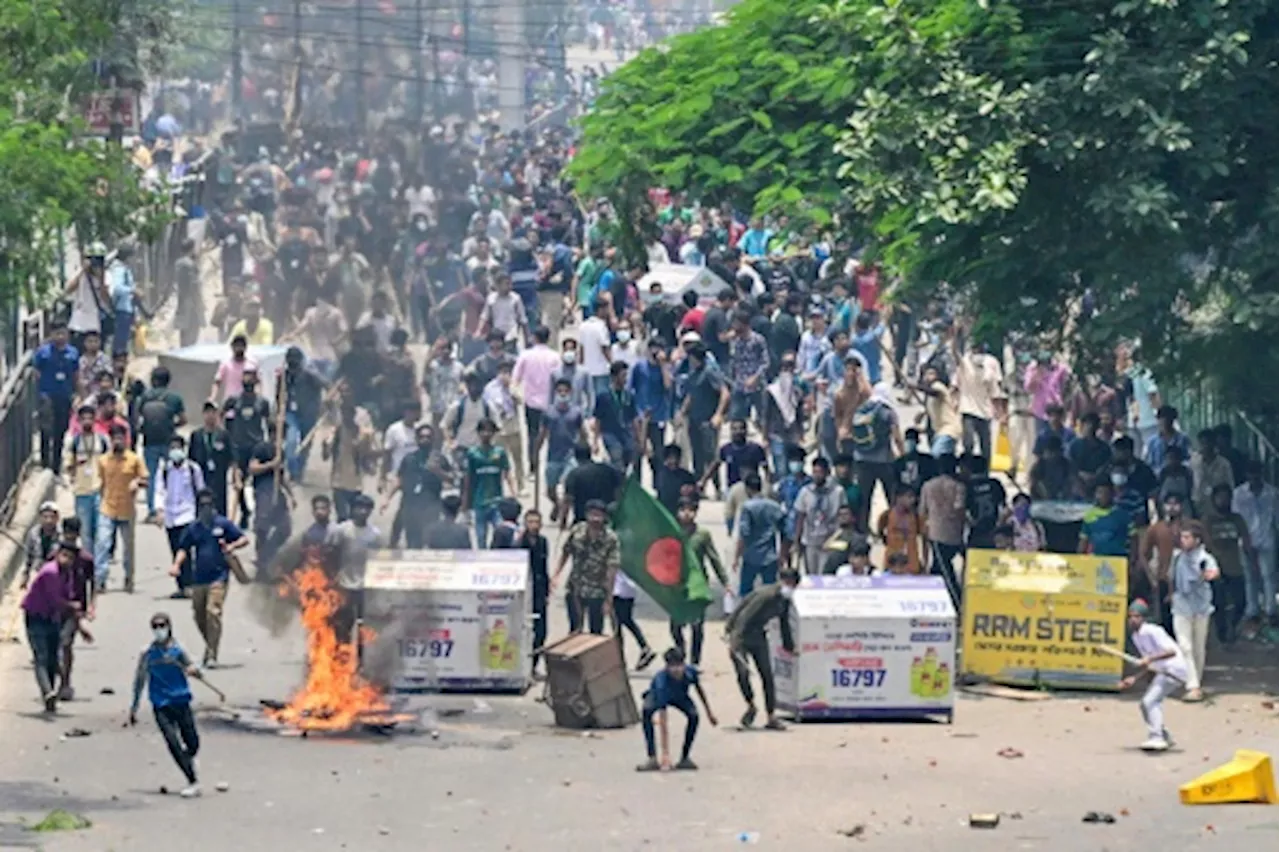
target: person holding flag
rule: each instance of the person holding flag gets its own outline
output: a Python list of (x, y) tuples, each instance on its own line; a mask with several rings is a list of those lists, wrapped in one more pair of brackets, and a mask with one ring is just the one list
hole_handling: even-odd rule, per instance
[[(693, 556), (705, 576), (706, 568), (710, 566), (726, 591), (731, 587), (721, 559), (707, 530), (698, 526), (696, 522), (699, 501), (693, 498), (682, 498), (678, 505), (677, 518), (687, 551)], [(704, 617), (700, 615), (696, 620), (688, 622), (692, 635), (690, 652), (693, 665), (700, 665), (704, 636)], [(670, 632), (676, 647), (683, 655), (686, 649), (683, 624), (673, 618), (670, 623)], [(756, 477), (758, 484), (759, 474), (748, 474)]]

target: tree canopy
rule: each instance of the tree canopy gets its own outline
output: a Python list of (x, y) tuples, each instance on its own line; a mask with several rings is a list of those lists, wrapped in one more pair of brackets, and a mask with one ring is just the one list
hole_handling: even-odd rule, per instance
[(833, 150), (856, 89), (853, 58), (844, 52), (838, 31), (824, 32), (810, 21), (824, 6), (814, 0), (784, 3), (773, 0), (745, 0), (730, 11), (724, 24), (677, 36), (658, 48), (647, 50), (611, 74), (589, 113), (582, 120), (583, 141), (569, 171), (582, 196), (609, 196), (627, 224), (635, 225), (646, 189), (657, 186), (694, 191), (707, 203), (730, 202), (739, 210), (785, 210), (807, 221), (828, 222), (843, 198), (836, 170), (840, 163)]
[(1214, 378), (1234, 404), (1274, 414), (1277, 378), (1277, 64), (1277, 9), (1262, 0), (1028, 0), (1016, 3), (987, 0), (743, 0), (720, 26), (678, 38), (637, 58), (606, 80), (571, 172), (581, 192), (629, 204), (651, 185), (691, 191), (706, 201), (730, 200), (740, 210), (839, 214), (841, 225), (904, 279), (902, 298), (949, 283), (989, 328), (1052, 334), (1071, 329), (1077, 353), (1099, 353), (1118, 338), (1141, 339), (1144, 360), (1166, 376)]
[(125, 150), (87, 136), (81, 112), (86, 95), (106, 82), (94, 67), (107, 68), (119, 86), (140, 88), (148, 43), (162, 41), (171, 19), (163, 0), (68, 0), (55, 4), (25, 0), (0, 0), (0, 200), (0, 244), (7, 270), (0, 284), (3, 298), (30, 297), (54, 283), (60, 266), (57, 236), (73, 225), (81, 242), (137, 232), (147, 233), (163, 217), (157, 197), (143, 188)]

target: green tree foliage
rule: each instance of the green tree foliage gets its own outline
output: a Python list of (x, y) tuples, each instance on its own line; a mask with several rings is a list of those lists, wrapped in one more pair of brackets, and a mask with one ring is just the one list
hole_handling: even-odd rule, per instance
[(581, 197), (607, 196), (615, 202), (625, 230), (623, 241), (637, 239), (634, 227), (644, 216), (644, 191), (655, 186), (694, 191), (705, 203), (732, 202), (737, 209), (787, 212), (799, 220), (825, 223), (839, 207), (842, 195), (836, 172), (839, 162), (832, 149), (856, 89), (855, 60), (840, 43), (841, 33), (814, 26), (810, 21), (823, 5), (815, 1), (744, 0), (728, 13), (723, 24), (674, 38), (658, 48), (645, 51), (609, 76), (591, 112), (582, 121), (583, 141), (569, 171)]
[[(844, 32), (851, 51), (859, 53), (860, 89), (836, 149), (846, 160), (840, 172), (858, 213), (870, 224), (878, 251), (919, 291), (942, 279), (962, 289), (984, 325), (1040, 332), (1071, 330), (1079, 353), (1103, 357), (1118, 336), (1141, 339), (1144, 359), (1168, 380), (1211, 379), (1232, 403), (1274, 419), (1277, 381), (1277, 36), (1276, 6), (1259, 0), (1134, 0), (1068, 3), (1040, 0), (997, 5), (967, 0), (900, 0), (869, 9), (863, 0), (838, 0), (823, 8), (817, 27)], [(1071, 320), (1088, 291), (1101, 310), (1087, 321)]]
[(91, 66), (94, 59), (104, 59), (116, 69), (123, 85), (139, 85), (150, 55), (147, 45), (162, 42), (168, 32), (169, 7), (159, 0), (0, 0), (0, 245), (8, 268), (0, 283), (0, 296), (32, 298), (56, 282), (58, 235), (74, 225), (80, 240), (109, 239), (128, 233), (151, 234), (165, 216), (160, 199), (142, 187), (125, 151), (86, 136), (81, 114), (84, 96), (100, 83)]

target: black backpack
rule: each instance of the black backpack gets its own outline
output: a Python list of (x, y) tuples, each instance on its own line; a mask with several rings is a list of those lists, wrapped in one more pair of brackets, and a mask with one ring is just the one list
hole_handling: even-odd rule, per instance
[(138, 411), (140, 430), (147, 445), (167, 444), (174, 432), (173, 408), (168, 399), (171, 392), (165, 390), (159, 391), (153, 389), (146, 392), (139, 401)]

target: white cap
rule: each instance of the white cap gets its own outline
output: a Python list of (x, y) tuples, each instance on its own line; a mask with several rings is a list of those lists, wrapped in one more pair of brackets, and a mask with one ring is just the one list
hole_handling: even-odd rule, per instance
[(50, 511), (56, 514), (59, 514), (59, 509), (56, 503), (52, 501), (44, 501), (39, 508), (39, 513), (49, 512)]

